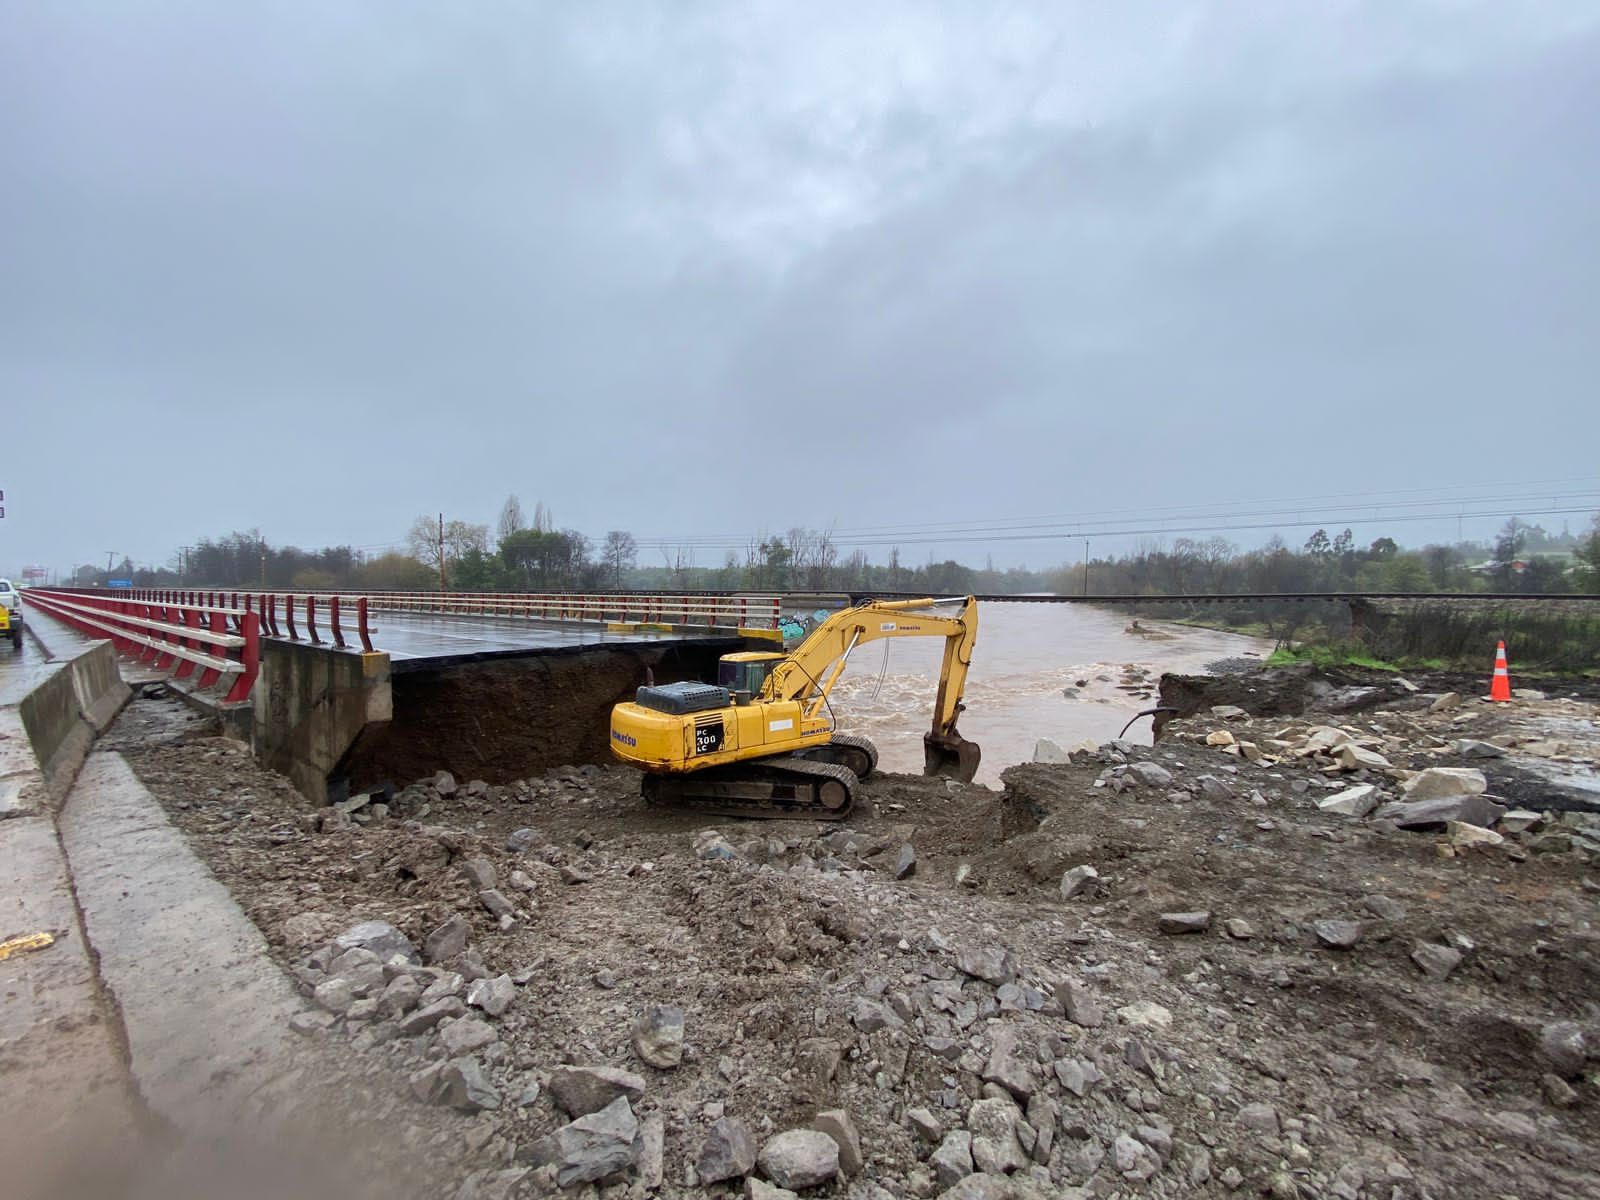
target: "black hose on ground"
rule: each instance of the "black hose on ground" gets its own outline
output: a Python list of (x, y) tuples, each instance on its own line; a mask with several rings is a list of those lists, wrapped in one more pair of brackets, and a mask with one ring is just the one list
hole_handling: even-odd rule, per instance
[(1122, 738), (1135, 721), (1142, 717), (1164, 712), (1175, 713), (1180, 710), (1173, 706), (1157, 706), (1135, 714), (1127, 723), (1118, 735), (1118, 739)]

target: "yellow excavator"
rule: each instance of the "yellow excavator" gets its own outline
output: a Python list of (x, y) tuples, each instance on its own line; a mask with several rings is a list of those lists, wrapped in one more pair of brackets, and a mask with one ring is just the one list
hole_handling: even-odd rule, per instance
[[(943, 637), (945, 644), (930, 733), (924, 734), (925, 772), (971, 781), (980, 762), (980, 747), (962, 738), (956, 728), (977, 632), (977, 601), (970, 596), (960, 600), (919, 599), (865, 603), (830, 615), (790, 652), (740, 652), (721, 656), (716, 685), (691, 682), (641, 686), (634, 700), (613, 707), (609, 742), (615, 757), (643, 771), (642, 791), (648, 802), (689, 804), (704, 811), (741, 816), (843, 818), (852, 808), (858, 782), (877, 766), (877, 750), (866, 737), (837, 732), (828, 699), (852, 651), (864, 643), (899, 637)], [(946, 617), (929, 609), (961, 602), (960, 614)]]

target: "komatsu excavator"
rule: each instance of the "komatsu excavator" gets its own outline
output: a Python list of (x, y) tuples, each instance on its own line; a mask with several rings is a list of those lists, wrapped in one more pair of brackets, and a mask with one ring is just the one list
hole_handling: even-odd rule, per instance
[[(866, 603), (831, 615), (790, 652), (739, 652), (721, 657), (716, 686), (691, 682), (639, 687), (635, 700), (614, 706), (609, 742), (615, 757), (645, 772), (641, 791), (651, 803), (684, 803), (705, 811), (742, 816), (843, 818), (852, 808), (858, 782), (877, 766), (877, 750), (867, 738), (835, 731), (829, 697), (853, 649), (884, 638), (943, 637), (945, 643), (930, 732), (924, 735), (926, 774), (944, 774), (970, 782), (980, 762), (980, 747), (962, 738), (956, 728), (977, 631), (977, 603), (971, 596), (961, 600), (920, 599)], [(935, 605), (964, 603), (958, 616), (931, 613)]]

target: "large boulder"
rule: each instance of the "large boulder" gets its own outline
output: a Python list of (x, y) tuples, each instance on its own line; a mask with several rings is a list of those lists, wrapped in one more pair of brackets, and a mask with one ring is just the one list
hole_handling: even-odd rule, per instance
[(1507, 810), (1486, 796), (1470, 794), (1459, 795), (1412, 801), (1399, 801), (1382, 806), (1374, 814), (1376, 818), (1389, 820), (1401, 828), (1424, 828), (1442, 826), (1449, 822), (1462, 822), (1486, 828), (1492, 826)]
[(1487, 789), (1487, 781), (1482, 771), (1475, 768), (1443, 767), (1429, 767), (1401, 783), (1402, 796), (1409, 801), (1425, 801), (1483, 794)]
[(756, 1149), (753, 1141), (744, 1126), (734, 1119), (724, 1117), (717, 1120), (709, 1131), (696, 1162), (696, 1174), (702, 1186), (729, 1179), (742, 1178), (753, 1170), (756, 1160)]
[(529, 1146), (526, 1156), (536, 1166), (555, 1164), (558, 1184), (563, 1189), (621, 1174), (638, 1158), (641, 1141), (639, 1125), (626, 1098), (620, 1097), (602, 1109), (578, 1118)]
[(352, 926), (334, 939), (334, 944), (340, 953), (356, 948), (368, 950), (375, 954), (381, 962), (389, 962), (398, 957), (410, 963), (419, 962), (418, 951), (408, 938), (393, 925), (382, 921), (369, 921)]
[(584, 1066), (562, 1065), (551, 1072), (547, 1087), (556, 1104), (570, 1115), (577, 1117), (596, 1112), (611, 1105), (619, 1098), (635, 1100), (642, 1096), (646, 1085), (644, 1079), (635, 1073), (604, 1066)]
[(840, 1160), (838, 1143), (827, 1132), (796, 1129), (778, 1134), (765, 1143), (758, 1155), (757, 1162), (763, 1174), (780, 1187), (797, 1190), (818, 1186), (831, 1181), (839, 1174)]

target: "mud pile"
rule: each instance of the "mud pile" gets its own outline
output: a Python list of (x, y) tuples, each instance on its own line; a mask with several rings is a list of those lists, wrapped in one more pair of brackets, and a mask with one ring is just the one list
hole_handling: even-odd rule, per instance
[[(890, 775), (866, 783), (866, 804), (847, 824), (736, 822), (644, 808), (630, 771), (565, 767), (500, 786), (435, 774), (399, 792), (314, 810), (220, 738), (149, 746), (129, 760), (267, 936), (306, 996), (305, 1046), (382, 1097), (365, 1114), (452, 1180), (455, 1195), (825, 1196), (1269, 1195), (1397, 1198), (1595, 1195), (1600, 1134), (1600, 943), (1593, 924), (1599, 887), (1581, 788), (1560, 785), (1526, 767), (1550, 743), (1543, 767), (1592, 781), (1593, 703), (1538, 700), (1491, 712), (1471, 701), (1430, 713), (1435, 700), (1408, 691), (1392, 709), (1290, 720), (1226, 711), (1175, 722), (1155, 748), (1116, 743), (1005, 771), (1003, 791)], [(1412, 773), (1439, 766), (1481, 770), (1501, 817), (1523, 805), (1537, 819), (1493, 839), (1325, 809), (1317, 802), (1364, 785), (1396, 803)], [(1501, 757), (1455, 747), (1470, 734)]]

